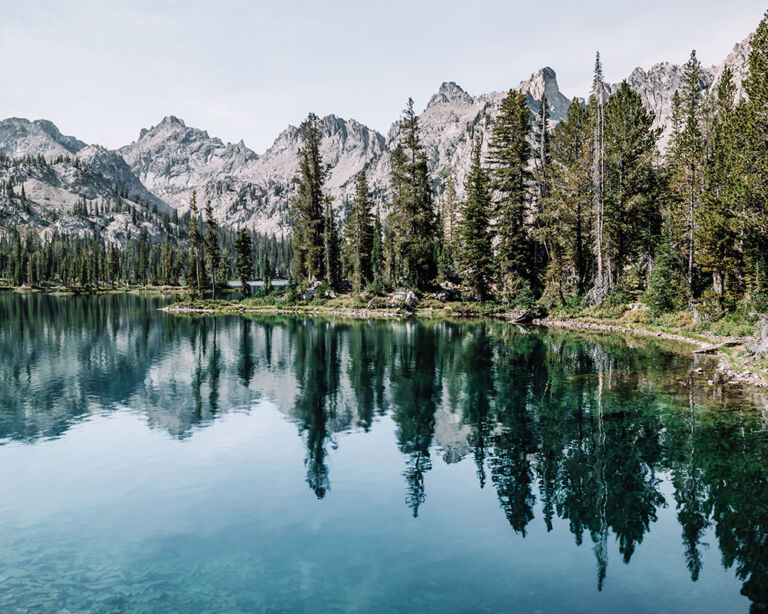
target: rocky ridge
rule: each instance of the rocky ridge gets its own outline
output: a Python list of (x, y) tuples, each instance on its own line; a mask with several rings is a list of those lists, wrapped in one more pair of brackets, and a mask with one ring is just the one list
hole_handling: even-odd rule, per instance
[[(2, 182), (12, 181), (18, 194), (23, 185), (27, 204), (24, 212), (0, 194), (0, 224), (47, 232), (53, 224), (57, 231), (88, 233), (88, 229), (68, 222), (74, 204), (84, 198), (90, 203), (117, 198), (130, 202), (130, 207), (141, 207), (170, 215), (186, 212), (192, 192), (197, 191), (199, 204), (211, 200), (216, 217), (226, 226), (251, 228), (270, 235), (283, 235), (289, 231), (289, 203), (295, 191), (293, 180), (297, 166), (298, 128), (290, 125), (261, 156), (242, 143), (226, 143), (202, 130), (187, 126), (182, 120), (170, 115), (155, 126), (141, 130), (135, 141), (114, 151), (64, 135), (50, 121), (12, 118), (0, 122), (0, 152), (12, 160), (27, 159), (25, 164), (6, 165), (0, 172)], [(473, 141), (479, 137), (487, 151), (492, 125), (506, 91), (472, 96), (454, 82), (443, 83), (419, 116), (422, 140), (427, 152), (435, 193), (440, 196), (450, 173), (454, 176), (459, 198), (463, 197), (463, 185), (469, 168)], [(365, 168), (376, 202), (385, 206), (390, 166), (389, 154), (400, 137), (400, 124), (396, 121), (385, 136), (354, 120), (329, 115), (321, 119), (323, 159), (330, 171), (326, 187), (340, 219), (344, 218), (345, 204), (352, 194), (357, 173)], [(636, 68), (626, 80), (655, 114), (656, 126), (661, 129), (660, 150), (664, 150), (670, 136), (671, 97), (682, 82), (683, 66), (662, 62), (648, 69)], [(556, 72), (547, 66), (516, 86), (525, 96), (535, 117), (539, 116), (542, 93), (547, 95), (549, 115), (553, 124), (563, 119), (571, 102), (559, 89)], [(702, 70), (701, 90), (713, 92), (725, 66), (732, 67), (738, 95), (743, 97), (743, 82), (747, 74), (751, 36), (735, 46), (721, 65)], [(35, 167), (30, 158), (48, 160), (48, 164)], [(615, 92), (617, 83), (607, 87)], [(109, 234), (119, 241), (117, 232)]]

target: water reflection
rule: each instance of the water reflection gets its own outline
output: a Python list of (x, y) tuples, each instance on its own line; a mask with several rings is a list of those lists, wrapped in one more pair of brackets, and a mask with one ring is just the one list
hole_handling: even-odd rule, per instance
[[(615, 539), (623, 562), (629, 564), (664, 506), (673, 506), (680, 527), (681, 555), (694, 582), (702, 574), (703, 535), (713, 526), (725, 567), (734, 569), (755, 612), (768, 606), (768, 439), (763, 415), (743, 396), (707, 386), (691, 374), (691, 361), (668, 348), (635, 340), (599, 339), (559, 332), (524, 334), (501, 323), (330, 322), (295, 318), (181, 318), (157, 313), (158, 302), (125, 295), (90, 298), (12, 295), (0, 293), (0, 443), (63, 436), (71, 426), (93, 414), (128, 406), (145, 417), (148, 425), (183, 440), (225, 412), (248, 409), (259, 397), (271, 399), (296, 425), (304, 443), (306, 483), (318, 500), (331, 496), (328, 450), (342, 445), (345, 432), (374, 430), (386, 415), (395, 423), (395, 443), (402, 454), (403, 500), (415, 518), (427, 504), (429, 474), (436, 462), (454, 463), (471, 456), (481, 488), (493, 488), (511, 530), (524, 537), (538, 514), (549, 532), (558, 518), (566, 521), (576, 545), (589, 544), (594, 553), (596, 586), (601, 591), (608, 577), (608, 544)], [(673, 495), (665, 499), (661, 486), (667, 475)]]

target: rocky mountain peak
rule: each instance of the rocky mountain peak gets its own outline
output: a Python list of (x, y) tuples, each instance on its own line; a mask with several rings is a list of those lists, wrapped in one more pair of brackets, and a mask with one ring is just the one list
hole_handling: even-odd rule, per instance
[(74, 137), (62, 135), (58, 128), (51, 122), (47, 120), (37, 120), (33, 121), (23, 118), (11, 118), (0, 121), (0, 152), (15, 158), (41, 155), (49, 159), (61, 156), (72, 156), (87, 145), (83, 142)]
[(543, 67), (537, 72), (531, 75), (530, 79), (521, 82), (517, 89), (523, 93), (527, 98), (529, 106), (533, 109), (538, 111), (543, 94), (547, 96), (549, 115), (554, 121), (559, 121), (566, 116), (568, 107), (570, 106), (570, 99), (562, 94), (558, 85), (556, 72), (550, 67)]
[(439, 105), (450, 104), (472, 105), (474, 99), (467, 92), (454, 82), (443, 82), (437, 92), (432, 96), (427, 106), (427, 108)]

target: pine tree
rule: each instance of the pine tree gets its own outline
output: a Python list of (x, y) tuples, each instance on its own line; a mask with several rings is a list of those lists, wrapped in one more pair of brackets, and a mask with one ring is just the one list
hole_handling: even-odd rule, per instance
[(530, 239), (526, 225), (527, 206), (529, 201), (532, 175), (529, 169), (531, 150), (528, 139), (530, 128), (530, 114), (524, 94), (511, 89), (503, 100), (493, 127), (493, 133), (489, 148), (489, 156), (496, 195), (497, 269), (503, 295), (508, 298), (520, 293), (530, 293), (533, 266)]
[(253, 277), (253, 247), (251, 238), (246, 229), (242, 228), (238, 231), (235, 243), (235, 250), (237, 263), (236, 268), (237, 274), (241, 282), (243, 298), (249, 296), (250, 287), (248, 283)]
[(218, 225), (213, 215), (211, 200), (207, 200), (205, 208), (205, 237), (204, 239), (206, 260), (211, 277), (212, 287), (212, 297), (215, 301), (216, 295), (216, 278), (221, 260), (221, 250), (219, 245), (218, 232)]
[(608, 100), (605, 106), (604, 196), (603, 244), (604, 266), (609, 291), (615, 290), (620, 282), (626, 267), (631, 263), (649, 264), (661, 231), (661, 219), (658, 207), (658, 176), (655, 165), (657, 155), (656, 142), (659, 132), (653, 128), (654, 115), (645, 108), (639, 95), (625, 81)]
[(542, 223), (543, 241), (550, 246), (550, 259), (546, 276), (547, 286), (545, 292), (555, 292), (561, 303), (565, 301), (566, 294), (584, 295), (591, 277), (594, 260), (592, 248), (593, 243), (592, 144), (592, 128), (588, 111), (578, 100), (574, 100), (569, 107), (566, 119), (556, 127), (551, 143), (552, 157), (549, 175), (549, 192), (543, 203)]
[(682, 84), (677, 93), (676, 123), (679, 129), (673, 134), (668, 164), (673, 196), (672, 222), (674, 235), (686, 255), (689, 296), (693, 295), (694, 287), (695, 245), (697, 209), (699, 205), (704, 187), (705, 140), (701, 128), (701, 95), (700, 90), (701, 66), (694, 50), (684, 68)]
[(749, 99), (737, 109), (736, 119), (738, 128), (743, 135), (743, 167), (740, 180), (740, 195), (745, 206), (743, 213), (743, 236), (742, 247), (744, 255), (746, 280), (751, 300), (764, 308), (768, 298), (768, 141), (765, 136), (768, 132), (768, 11), (753, 36), (749, 61), (749, 75), (743, 86)]
[(114, 244), (110, 244), (107, 259), (107, 275), (110, 282), (113, 286), (118, 278), (119, 268), (118, 252)]
[(390, 221), (395, 252), (394, 256), (399, 275), (407, 282), (423, 288), (434, 279), (436, 272), (435, 252), (436, 220), (432, 197), (432, 187), (429, 177), (426, 153), (420, 141), (418, 119), (413, 107), (413, 100), (409, 99), (401, 121), (401, 138), (392, 155), (391, 188), (392, 211)]
[(266, 248), (263, 253), (262, 270), (263, 285), (265, 294), (270, 294), (272, 289), (272, 266), (270, 262), (268, 250)]
[(462, 207), (458, 233), (461, 240), (460, 269), (463, 281), (480, 300), (484, 300), (489, 294), (491, 277), (493, 270), (492, 236), (490, 230), (490, 218), (492, 206), (490, 177), (481, 164), (481, 141), (477, 139), (473, 150), (472, 165), (465, 183), (466, 199)]
[(740, 227), (738, 184), (740, 150), (738, 134), (735, 124), (735, 88), (731, 69), (726, 66), (721, 76), (718, 89), (712, 153), (705, 167), (706, 187), (698, 214), (696, 241), (698, 245), (698, 259), (704, 271), (712, 274), (714, 291), (718, 296), (722, 305), (726, 293), (736, 294), (741, 265), (741, 250), (739, 245)]
[(441, 266), (441, 275), (443, 279), (452, 280), (456, 277), (456, 267), (458, 243), (458, 213), (460, 205), (458, 201), (453, 175), (449, 175), (440, 205), (440, 216), (443, 235), (443, 244)]
[(379, 212), (377, 207), (374, 217), (373, 233), (372, 238), (371, 265), (374, 284), (380, 285), (383, 283), (384, 259), (384, 250), (382, 232), (382, 225)]
[(363, 290), (366, 283), (372, 281), (372, 256), (374, 232), (368, 184), (365, 171), (361, 171), (357, 178), (354, 198), (352, 204), (352, 209), (344, 230), (345, 242), (351, 266), (351, 279), (353, 286), (358, 292)]
[(320, 119), (311, 112), (299, 128), (301, 143), (298, 151), (299, 167), (297, 175), (294, 180), (298, 192), (291, 205), (293, 224), (292, 244), (294, 253), (294, 275), (298, 281), (312, 281), (325, 277), (324, 252), (325, 248), (324, 207), (325, 200), (323, 189), (328, 170), (323, 165), (319, 149), (321, 137)]
[(334, 217), (330, 198), (325, 198), (325, 204), (323, 245), (325, 280), (332, 289), (339, 290), (341, 279), (341, 263), (340, 244), (337, 226)]
[(599, 52), (597, 52), (595, 62), (593, 81), (593, 90), (590, 102), (590, 106), (593, 125), (592, 190), (594, 200), (595, 222), (595, 252), (597, 269), (594, 286), (591, 291), (591, 297), (593, 301), (600, 302), (607, 296), (609, 289), (604, 263), (604, 221), (605, 217), (604, 204), (605, 180), (605, 112), (606, 90), (603, 78), (603, 69)]
[(137, 283), (145, 285), (148, 283), (149, 267), (149, 249), (150, 249), (147, 229), (142, 226), (140, 233), (138, 251), (137, 276)]
[(539, 116), (535, 124), (534, 139), (536, 148), (534, 165), (535, 169), (534, 178), (536, 186), (536, 208), (534, 214), (535, 229), (532, 233), (534, 254), (533, 253), (534, 280), (538, 279), (540, 274), (546, 267), (547, 261), (553, 246), (548, 242), (546, 233), (542, 233), (544, 202), (548, 198), (550, 187), (549, 167), (551, 162), (548, 101), (544, 93), (540, 101)]
[(171, 243), (166, 239), (163, 243), (161, 250), (161, 283), (164, 285), (168, 285), (172, 283), (173, 265), (173, 248)]
[(204, 246), (204, 242), (202, 232), (198, 225), (198, 218), (199, 212), (197, 202), (196, 191), (193, 191), (189, 205), (190, 215), (188, 225), (188, 237), (192, 259), (191, 268), (194, 272), (194, 282), (196, 289), (196, 293), (199, 297), (201, 290), (201, 279), (200, 268), (201, 252)]

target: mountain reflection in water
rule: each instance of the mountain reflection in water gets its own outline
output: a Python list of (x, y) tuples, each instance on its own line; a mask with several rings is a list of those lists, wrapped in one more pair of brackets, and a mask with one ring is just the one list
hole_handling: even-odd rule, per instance
[(614, 539), (624, 563), (630, 563), (663, 509), (674, 508), (679, 528), (679, 549), (692, 581), (700, 579), (704, 534), (713, 529), (724, 568), (733, 569), (754, 612), (768, 608), (768, 446), (765, 410), (758, 397), (735, 388), (711, 386), (694, 371), (694, 362), (668, 343), (544, 330), (527, 334), (500, 322), (340, 322), (278, 316), (198, 318), (172, 316), (157, 312), (160, 302), (131, 296), (62, 297), (0, 293), (0, 444), (34, 444), (66, 436), (75, 425), (126, 407), (175, 440), (186, 440), (228, 412), (247, 412), (259, 400), (268, 399), (296, 426), (305, 447), (306, 485), (319, 500), (333, 497), (333, 477), (328, 460), (330, 448), (344, 447), (344, 436), (394, 426), (394, 439), (402, 457), (403, 499), (415, 519), (429, 504), (428, 478), (436, 463), (474, 462), (479, 488), (493, 490), (511, 531), (524, 538), (535, 521), (552, 531), (556, 518), (566, 521), (575, 543), (593, 549), (597, 590), (609, 582), (608, 545)]

